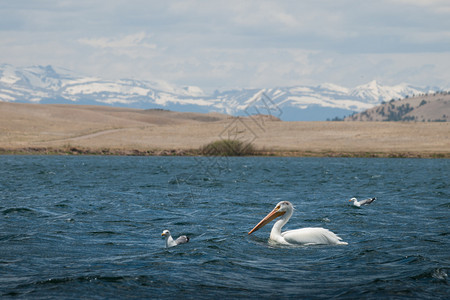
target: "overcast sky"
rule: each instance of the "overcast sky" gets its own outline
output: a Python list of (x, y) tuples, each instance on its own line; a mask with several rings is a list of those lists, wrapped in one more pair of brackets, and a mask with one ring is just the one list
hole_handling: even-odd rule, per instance
[(316, 85), (327, 82), (351, 87), (374, 80), (386, 85), (405, 83), (421, 86), (434, 85), (450, 87), (450, 0), (380, 0), (368, 1), (352, 0), (252, 1), (238, 0), (212, 1), (86, 0), (1, 0), (0, 5), (0, 62), (17, 66), (48, 65), (66, 68), (84, 75), (100, 76), (109, 79), (129, 78), (147, 80), (163, 80), (179, 85), (196, 85), (207, 91), (230, 88), (291, 86), (296, 85)]

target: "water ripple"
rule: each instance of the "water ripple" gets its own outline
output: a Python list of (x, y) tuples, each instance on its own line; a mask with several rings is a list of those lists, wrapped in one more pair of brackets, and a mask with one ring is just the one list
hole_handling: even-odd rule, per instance
[[(64, 298), (179, 298), (188, 299), (235, 298), (287, 299), (298, 298), (378, 299), (419, 298), (447, 299), (449, 294), (448, 273), (450, 262), (448, 183), (450, 164), (448, 160), (308, 158), (227, 158), (227, 164), (218, 170), (204, 170), (212, 166), (210, 158), (168, 157), (23, 157), (0, 157), (1, 192), (0, 197), (0, 296), (7, 298), (59, 299)], [(327, 227), (349, 242), (348, 246), (283, 246), (269, 242), (270, 224), (250, 236), (246, 233), (281, 200), (291, 201), (297, 209), (285, 229), (313, 226)], [(191, 239), (189, 243), (167, 249), (161, 236), (162, 229), (170, 229), (175, 237), (186, 233)], [(378, 201), (367, 207), (355, 209), (347, 203), (352, 196), (363, 197), (377, 196)]]

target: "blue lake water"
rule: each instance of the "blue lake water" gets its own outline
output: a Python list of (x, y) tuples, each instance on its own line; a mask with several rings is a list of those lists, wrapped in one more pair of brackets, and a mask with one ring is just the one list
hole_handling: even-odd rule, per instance
[[(171, 298), (209, 299), (215, 296), (225, 298), (279, 298), (398, 299), (419, 298), (448, 299), (450, 295), (448, 274), (450, 266), (450, 160), (430, 159), (290, 158), (247, 157), (243, 158), (54, 156), (0, 156), (0, 298), (52, 299)], [(272, 223), (250, 235), (246, 234), (281, 200), (291, 201), (296, 209), (285, 229), (316, 226), (328, 228), (348, 242), (347, 246), (277, 246), (267, 243)], [(166, 249), (161, 234), (164, 229), (170, 229), (174, 237), (185, 233), (191, 239), (188, 244)], [(352, 198), (378, 197), (376, 202), (360, 209), (351, 206), (348, 200)]]

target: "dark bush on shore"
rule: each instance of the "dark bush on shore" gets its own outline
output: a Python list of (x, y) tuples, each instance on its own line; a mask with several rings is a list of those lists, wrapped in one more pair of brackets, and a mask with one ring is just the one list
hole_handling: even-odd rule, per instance
[(257, 151), (256, 151), (254, 146), (250, 143), (246, 143), (238, 140), (231, 140), (227, 139), (225, 140), (221, 140), (209, 143), (201, 149), (201, 155), (220, 156), (245, 156), (256, 155)]

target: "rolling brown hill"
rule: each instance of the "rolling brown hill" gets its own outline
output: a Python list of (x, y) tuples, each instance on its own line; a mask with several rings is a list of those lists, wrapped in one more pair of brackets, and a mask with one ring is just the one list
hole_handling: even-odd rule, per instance
[(424, 157), (450, 157), (450, 123), (444, 122), (284, 122), (269, 116), (232, 117), (228, 115), (213, 113), (208, 114), (175, 112), (162, 110), (145, 110), (100, 106), (33, 104), (24, 104), (0, 102), (0, 153), (51, 153), (64, 154), (135, 154), (148, 155), (199, 154), (198, 149), (208, 143), (222, 139), (233, 139), (251, 143), (265, 155), (320, 156), (401, 156)]
[(450, 122), (450, 93), (446, 92), (442, 92), (429, 95), (421, 95), (407, 98), (395, 101), (395, 99), (367, 110), (361, 113), (355, 114), (344, 119), (346, 121), (405, 121), (428, 122)]

